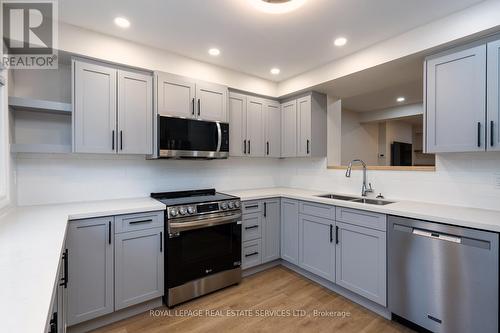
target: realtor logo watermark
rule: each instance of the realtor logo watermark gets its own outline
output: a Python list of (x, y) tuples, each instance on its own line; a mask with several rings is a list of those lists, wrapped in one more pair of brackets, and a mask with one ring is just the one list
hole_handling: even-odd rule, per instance
[(3, 37), (4, 41), (3, 48), (2, 65), (7, 68), (18, 69), (56, 69), (58, 65), (57, 44), (58, 39), (57, 22), (57, 0), (26, 0), (22, 1), (16, 0), (0, 0), (2, 5)]

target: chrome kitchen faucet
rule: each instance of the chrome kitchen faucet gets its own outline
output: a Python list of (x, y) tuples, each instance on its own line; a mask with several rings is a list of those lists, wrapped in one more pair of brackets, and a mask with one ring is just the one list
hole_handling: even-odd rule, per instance
[(346, 173), (346, 178), (350, 178), (352, 170), (352, 164), (356, 162), (361, 164), (363, 168), (363, 177), (362, 192), (362, 196), (365, 197), (367, 196), (367, 193), (370, 193), (374, 191), (372, 187), (371, 183), (368, 183), (369, 187), (367, 187), (366, 178), (366, 174), (367, 170), (366, 165), (364, 161), (360, 159), (355, 159), (350, 162), (349, 162)]

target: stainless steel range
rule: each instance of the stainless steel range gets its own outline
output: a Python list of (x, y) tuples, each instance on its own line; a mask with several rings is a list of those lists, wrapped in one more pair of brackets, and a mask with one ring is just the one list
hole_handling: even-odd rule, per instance
[(165, 242), (167, 251), (165, 258), (165, 284), (166, 288), (165, 303), (170, 307), (211, 292), (241, 282), (241, 243), (242, 239), (240, 198), (217, 192), (213, 189), (199, 190), (157, 193), (151, 193), (152, 197), (166, 204), (167, 208), (165, 212)]

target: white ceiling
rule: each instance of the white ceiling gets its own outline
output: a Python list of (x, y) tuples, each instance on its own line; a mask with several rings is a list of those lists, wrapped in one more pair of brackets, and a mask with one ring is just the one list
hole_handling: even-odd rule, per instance
[[(59, 20), (78, 26), (167, 50), (186, 56), (275, 81), (281, 81), (362, 49), (482, 1), (476, 0), (309, 0), (298, 10), (285, 14), (270, 14), (259, 12), (246, 0), (59, 0)], [(114, 26), (113, 19), (117, 16), (127, 17), (131, 22), (131, 27), (125, 30)], [(343, 35), (350, 41), (342, 48), (333, 47), (333, 39)], [(206, 51), (211, 47), (219, 47), (222, 53), (217, 59), (209, 56)], [(273, 76), (268, 71), (275, 66), (281, 69), (281, 75)]]

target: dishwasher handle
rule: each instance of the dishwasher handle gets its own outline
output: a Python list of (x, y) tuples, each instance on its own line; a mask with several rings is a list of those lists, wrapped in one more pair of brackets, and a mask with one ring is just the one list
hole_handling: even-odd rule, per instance
[(462, 243), (462, 238), (457, 236), (450, 235), (436, 232), (422, 229), (414, 228), (413, 227), (412, 234), (429, 238), (441, 240), (455, 243), (460, 244)]

